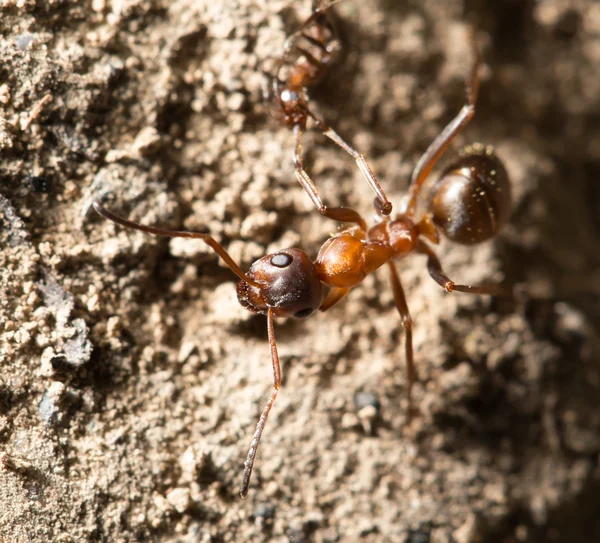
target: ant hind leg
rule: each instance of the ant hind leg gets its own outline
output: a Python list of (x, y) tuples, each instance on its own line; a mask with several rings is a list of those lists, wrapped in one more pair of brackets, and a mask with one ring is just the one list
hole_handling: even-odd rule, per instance
[(462, 292), (474, 294), (498, 296), (510, 294), (499, 285), (464, 285), (454, 283), (444, 272), (442, 268), (441, 263), (433, 251), (424, 242), (419, 241), (417, 248), (418, 252), (427, 256), (427, 266), (430, 276), (442, 287), (448, 292)]
[(412, 419), (413, 414), (412, 389), (416, 376), (413, 354), (412, 319), (408, 307), (405, 294), (397, 271), (393, 262), (389, 261), (388, 263), (396, 307), (400, 315), (403, 328), (405, 332), (405, 352), (407, 368), (407, 398), (408, 404), (407, 417), (409, 423)]
[(456, 136), (463, 130), (474, 116), (479, 86), (479, 78), (478, 73), (481, 63), (481, 54), (478, 47), (473, 30), (470, 37), (473, 54), (473, 61), (469, 77), (466, 82), (466, 94), (467, 102), (456, 116), (442, 131), (429, 146), (417, 163), (413, 172), (409, 189), (409, 200), (405, 211), (412, 216), (415, 212), (419, 193), (422, 185)]

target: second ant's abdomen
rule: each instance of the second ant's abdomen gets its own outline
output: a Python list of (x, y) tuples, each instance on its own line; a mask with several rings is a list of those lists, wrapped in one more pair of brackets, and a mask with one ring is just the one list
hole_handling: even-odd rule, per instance
[(506, 170), (491, 148), (480, 145), (475, 145), (465, 149), (464, 154), (446, 169), (440, 178), (434, 185), (430, 194), (430, 206), (435, 224), (453, 241), (464, 244), (476, 244), (493, 237), (509, 218), (511, 206), (510, 184)]

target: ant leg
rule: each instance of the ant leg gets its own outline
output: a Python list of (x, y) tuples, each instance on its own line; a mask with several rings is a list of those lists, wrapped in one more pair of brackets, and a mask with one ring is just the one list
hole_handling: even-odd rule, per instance
[(432, 250), (423, 242), (419, 240), (416, 249), (419, 253), (427, 255), (427, 265), (430, 276), (441, 286), (448, 292), (453, 292), (453, 291), (477, 294), (499, 296), (508, 294), (503, 288), (498, 285), (475, 285), (477, 286), (455, 284), (444, 272), (438, 258)]
[(303, 167), (301, 139), (302, 133), (302, 129), (298, 124), (294, 125), (295, 144), (294, 159), (295, 172), (297, 179), (316, 207), (320, 214), (328, 218), (341, 222), (346, 222), (355, 223), (364, 230), (367, 228), (366, 223), (359, 213), (352, 208), (340, 207), (329, 208), (324, 205), (320, 197), (316, 186)]
[(320, 311), (324, 312), (331, 308), (344, 298), (345, 298), (351, 289), (349, 288), (343, 288), (333, 287), (329, 292), (319, 308)]
[(277, 396), (281, 383), (281, 374), (279, 358), (274, 334), (273, 311), (270, 307), (267, 314), (267, 325), (268, 337), (271, 353), (274, 380), (273, 385), (275, 389), (271, 397), (265, 406), (257, 424), (257, 426), (251, 442), (249, 451), (244, 466), (240, 491), (241, 498), (246, 498), (248, 493), (250, 480), (258, 447), (268, 416)]
[(409, 192), (409, 200), (406, 211), (410, 216), (414, 213), (419, 190), (433, 168), (454, 139), (466, 126), (475, 114), (475, 106), (477, 101), (479, 84), (478, 72), (481, 62), (481, 55), (475, 39), (474, 32), (471, 37), (474, 59), (469, 78), (466, 82), (466, 90), (467, 102), (456, 116), (433, 141), (419, 160), (413, 172)]
[(149, 226), (143, 225), (119, 216), (104, 208), (98, 200), (94, 200), (92, 204), (96, 212), (105, 218), (121, 226), (128, 228), (163, 237), (175, 237), (201, 239), (216, 252), (239, 278), (249, 284), (261, 289), (261, 285), (244, 274), (239, 267), (222, 246), (213, 238), (209, 235), (197, 232), (187, 231), (179, 231)]
[(367, 162), (365, 156), (359, 153), (342, 139), (340, 135), (331, 128), (327, 126), (311, 112), (309, 110), (308, 113), (325, 136), (329, 138), (354, 158), (359, 169), (377, 196), (374, 201), (375, 208), (383, 215), (389, 215), (392, 210), (392, 204), (388, 199), (377, 179)]
[(329, 9), (334, 5), (342, 1), (343, 0), (327, 0), (321, 2), (317, 0), (313, 0), (312, 5), (312, 10), (313, 12), (307, 21), (304, 23), (303, 28), (313, 20), (311, 19), (315, 19)]
[(402, 324), (405, 331), (405, 352), (407, 367), (407, 389), (408, 411), (408, 421), (412, 418), (413, 411), (412, 396), (412, 389), (415, 379), (415, 371), (413, 355), (412, 332), (412, 319), (408, 307), (405, 294), (397, 271), (393, 262), (388, 262), (396, 307), (400, 315)]
[(335, 4), (343, 0), (333, 0), (329, 1), (317, 0), (312, 0), (311, 7), (313, 13), (320, 13), (328, 9)]

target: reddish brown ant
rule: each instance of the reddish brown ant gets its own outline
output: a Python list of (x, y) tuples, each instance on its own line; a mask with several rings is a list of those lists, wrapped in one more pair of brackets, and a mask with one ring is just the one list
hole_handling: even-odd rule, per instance
[(357, 225), (330, 237), (322, 246), (314, 263), (301, 248), (285, 249), (258, 259), (245, 274), (217, 241), (207, 234), (145, 226), (120, 217), (105, 209), (98, 200), (92, 204), (99, 214), (120, 225), (160, 236), (202, 239), (218, 254), (240, 279), (237, 289), (239, 302), (250, 311), (266, 315), (274, 378), (274, 390), (261, 415), (251, 443), (244, 469), (240, 494), (246, 498), (256, 453), (268, 415), (275, 401), (281, 382), (281, 373), (274, 332), (274, 317), (306, 318), (317, 309), (325, 311), (341, 300), (369, 274), (385, 264), (389, 267), (394, 298), (406, 334), (407, 394), (410, 416), (412, 405), (411, 389), (415, 378), (412, 341), (412, 323), (404, 291), (393, 261), (414, 252), (426, 255), (429, 274), (444, 290), (481, 294), (499, 294), (500, 288), (492, 286), (472, 286), (455, 284), (444, 272), (436, 255), (422, 237), (437, 245), (440, 230), (452, 241), (468, 245), (482, 242), (495, 235), (510, 213), (511, 198), (509, 181), (505, 169), (490, 147), (475, 145), (465, 148), (460, 157), (447, 167), (432, 187), (430, 196), (425, 202), (428, 210), (419, 218), (415, 217), (417, 200), (424, 181), (451, 142), (464, 128), (474, 115), (478, 89), (479, 52), (474, 44), (474, 61), (466, 87), (467, 103), (431, 144), (419, 161), (413, 173), (405, 211), (392, 220), (388, 218), (370, 228), (357, 212), (348, 208), (343, 216), (331, 217)]
[[(309, 99), (307, 89), (320, 81), (341, 50), (341, 46), (334, 26), (327, 16), (327, 9), (342, 0), (331, 0), (321, 5), (318, 0), (313, 0), (313, 12), (304, 22), (299, 30), (287, 38), (284, 45), (284, 52), (275, 65), (268, 91), (268, 98), (271, 102), (274, 112), (280, 123), (293, 129), (295, 139), (294, 162), (296, 177), (320, 213), (326, 217), (340, 221), (350, 221), (347, 208), (329, 208), (325, 206), (314, 183), (303, 167), (301, 138), (310, 117), (317, 128), (354, 158), (361, 172), (375, 193), (375, 207), (382, 215), (390, 215), (392, 206), (363, 155), (354, 149), (312, 112), (308, 105)], [(284, 71), (286, 76), (282, 77)]]

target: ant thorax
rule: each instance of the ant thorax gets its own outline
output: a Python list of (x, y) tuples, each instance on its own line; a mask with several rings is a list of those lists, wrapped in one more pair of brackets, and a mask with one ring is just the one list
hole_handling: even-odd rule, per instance
[(408, 216), (399, 215), (394, 220), (381, 222), (370, 228), (367, 233), (367, 239), (372, 243), (379, 243), (389, 247), (391, 254), (390, 258), (397, 259), (414, 251), (420, 234), (418, 225)]
[(377, 242), (372, 243), (364, 238), (364, 232), (360, 228), (349, 231), (344, 231), (328, 239), (321, 248), (315, 261), (315, 267), (321, 280), (329, 286), (339, 288), (351, 288), (362, 282), (365, 277), (380, 267), (391, 258), (391, 248), (385, 244)]

